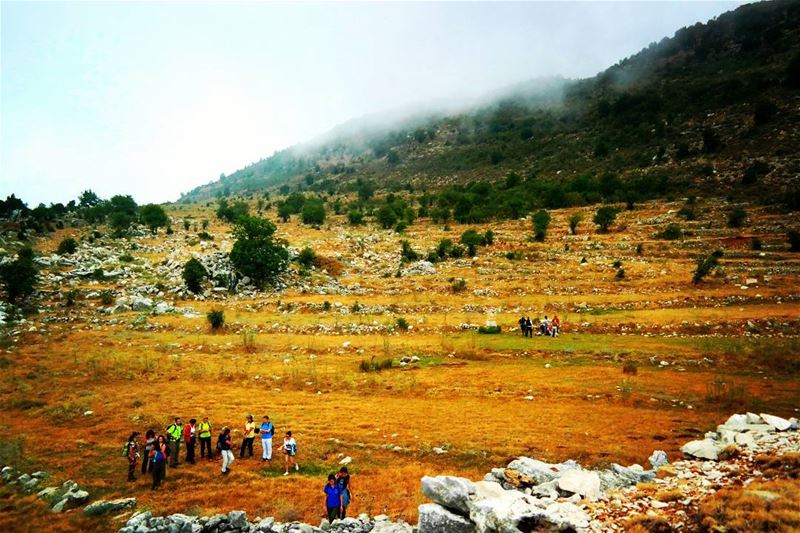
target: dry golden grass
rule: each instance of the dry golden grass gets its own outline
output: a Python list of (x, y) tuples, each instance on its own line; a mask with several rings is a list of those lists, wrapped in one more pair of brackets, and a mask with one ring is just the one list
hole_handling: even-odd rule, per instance
[[(340, 454), (351, 456), (355, 497), (351, 512), (385, 513), (414, 522), (420, 502), (419, 478), (426, 474), (453, 474), (475, 478), (521, 454), (553, 461), (575, 458), (587, 465), (644, 463), (653, 449), (663, 449), (676, 458), (680, 446), (730, 415), (731, 405), (709, 397), (709, 383), (735, 383), (743, 409), (790, 415), (800, 399), (795, 366), (800, 346), (792, 328), (800, 318), (796, 297), (798, 259), (778, 248), (780, 239), (759, 228), (790, 223), (762, 210), (752, 209), (753, 231), (766, 245), (766, 257), (741, 249), (723, 262), (728, 275), (759, 278), (759, 287), (746, 290), (722, 277), (694, 287), (689, 283), (696, 255), (736, 235), (709, 220), (688, 224), (696, 233), (688, 243), (667, 243), (651, 238), (658, 226), (644, 222), (681, 205), (654, 202), (620, 216), (625, 233), (594, 234), (586, 221), (575, 238), (567, 234), (567, 220), (574, 209), (555, 211), (546, 243), (530, 243), (516, 221), (484, 225), (494, 231), (496, 245), (480, 250), (477, 259), (437, 264), (434, 276), (396, 278), (401, 237), (408, 239), (417, 251), (428, 251), (444, 236), (456, 240), (468, 226), (453, 224), (450, 230), (424, 221), (413, 224), (403, 236), (369, 227), (348, 228), (343, 217), (333, 217), (318, 231), (293, 221), (278, 225), (280, 236), (296, 247), (311, 246), (342, 287), (361, 286), (362, 294), (307, 294), (295, 289), (268, 299), (235, 298), (224, 302), (176, 301), (199, 311), (200, 319), (174, 315), (144, 317), (153, 330), (142, 330), (140, 313), (113, 315), (123, 323), (98, 329), (91, 321), (99, 302), (81, 300), (71, 311), (61, 307), (39, 318), (69, 316), (72, 321), (37, 324), (5, 358), (0, 387), (2, 443), (19, 439), (32, 466), (50, 471), (58, 480), (72, 478), (98, 497), (133, 495), (153, 513), (247, 511), (251, 518), (257, 515), (317, 522), (323, 514), (321, 492), (326, 473), (338, 467)], [(210, 417), (215, 426), (239, 428), (249, 412), (270, 415), (280, 431), (292, 429), (300, 446), (301, 473), (282, 478), (279, 465), (237, 460), (229, 477), (221, 478), (218, 463), (187, 466), (169, 472), (164, 492), (150, 492), (145, 481), (127, 485), (119, 448), (132, 430), (163, 429), (172, 417)], [(114, 519), (86, 519), (76, 512), (53, 516), (34, 498), (15, 495), (0, 491), (0, 530), (109, 529)], [(213, 218), (213, 206), (172, 206), (174, 235), (143, 238), (140, 244), (167, 244), (169, 249), (201, 252), (201, 243), (188, 246), (205, 218), (220, 250), (230, 245), (229, 227)], [(509, 329), (523, 313), (534, 317), (557, 312), (565, 324), (563, 337), (523, 339)], [(400, 358), (406, 354), (422, 357), (419, 365), (367, 373), (358, 370), (361, 359)], [(460, 323), (483, 324), (490, 317), (505, 328), (499, 336), (459, 330)], [(211, 333), (203, 315), (214, 306), (224, 306), (227, 326)], [(133, 251), (136, 266), (147, 276), (163, 255)], [(743, 324), (753, 318), (772, 322), (772, 336), (750, 336)], [(397, 263), (377, 267), (362, 260), (364, 250), (397, 256)], [(51, 251), (65, 235), (81, 236), (74, 230), (64, 230), (39, 243), (38, 248)], [(465, 278), (467, 290), (452, 295), (449, 278)], [(622, 260), (627, 279), (614, 281), (613, 260)], [(406, 333), (388, 330), (400, 316), (413, 327)], [(110, 282), (82, 284), (79, 289), (115, 288)], [(307, 280), (311, 286), (330, 281), (316, 271)], [(508, 261), (507, 251), (521, 251), (528, 259)], [(336, 302), (348, 311), (356, 302), (367, 309), (357, 313), (339, 311)], [(630, 527), (654, 531), (657, 526), (640, 522)], [(633, 253), (637, 242), (645, 243), (644, 256)], [(199, 226), (184, 232), (184, 217)], [(432, 452), (438, 446), (448, 447), (447, 455)]]
[(773, 532), (786, 533), (800, 531), (800, 481), (795, 479), (752, 484), (745, 488), (740, 487), (727, 489), (721, 491), (702, 504), (700, 511), (702, 531), (740, 533)]

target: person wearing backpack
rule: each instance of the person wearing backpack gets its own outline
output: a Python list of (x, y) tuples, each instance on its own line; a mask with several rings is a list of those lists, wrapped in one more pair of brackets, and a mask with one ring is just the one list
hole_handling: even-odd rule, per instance
[(123, 454), (128, 460), (128, 475), (127, 482), (136, 481), (136, 478), (134, 474), (139, 457), (137, 438), (139, 434), (138, 432), (133, 432), (130, 436), (124, 448)]
[(207, 416), (204, 416), (197, 429), (199, 435), (201, 450), (201, 459), (206, 457), (206, 448), (207, 450), (207, 460), (213, 460), (213, 455), (211, 443), (212, 439), (212, 426)]
[(338, 518), (343, 519), (346, 517), (346, 512), (352, 498), (350, 476), (346, 466), (342, 466), (336, 476), (336, 483), (341, 492), (342, 498), (340, 513)]
[(269, 416), (263, 416), (260, 427), (260, 431), (262, 447), (262, 462), (271, 461), (272, 457), (272, 439), (275, 432), (274, 426), (270, 421)]
[(173, 424), (170, 424), (166, 429), (169, 436), (168, 445), (169, 443), (169, 466), (173, 468), (178, 467), (179, 459), (180, 445), (183, 435), (183, 427), (180, 417), (176, 417)]
[(152, 478), (153, 476), (152, 490), (157, 490), (166, 476), (167, 454), (167, 441), (164, 435), (159, 435), (157, 438), (151, 451), (149, 460), (152, 462)]
[(285, 456), (285, 461), (286, 467), (284, 476), (288, 476), (290, 467), (293, 463), (296, 471), (299, 471), (299, 466), (297, 463), (295, 458), (297, 453), (298, 447), (296, 442), (292, 435), (292, 431), (287, 431), (282, 444), (281, 449), (283, 449)]
[(342, 515), (342, 494), (336, 479), (335, 475), (332, 473), (328, 475), (328, 482), (323, 489), (326, 496), (326, 510), (328, 522), (332, 522)]
[(195, 464), (196, 427), (196, 419), (192, 418), (183, 428), (183, 436), (186, 446), (186, 462), (190, 464)]
[(145, 439), (144, 456), (144, 460), (142, 461), (141, 474), (145, 475), (152, 470), (152, 462), (148, 459), (150, 459), (150, 453), (153, 448), (155, 444), (156, 437), (155, 433), (153, 429), (148, 429), (146, 433)]
[(217, 450), (219, 451), (222, 458), (222, 474), (225, 475), (229, 474), (230, 470), (230, 466), (234, 460), (234, 454), (232, 450), (232, 444), (231, 429), (224, 427), (218, 439), (217, 446)]

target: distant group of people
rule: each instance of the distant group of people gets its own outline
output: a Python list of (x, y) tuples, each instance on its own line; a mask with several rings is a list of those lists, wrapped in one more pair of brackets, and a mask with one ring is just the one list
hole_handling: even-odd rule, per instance
[[(235, 459), (233, 438), (230, 427), (223, 427), (217, 438), (216, 446), (212, 450), (212, 424), (206, 416), (199, 423), (193, 417), (184, 425), (180, 417), (176, 417), (173, 423), (166, 427), (164, 434), (158, 434), (152, 429), (148, 429), (143, 444), (139, 443), (139, 432), (133, 432), (125, 445), (123, 453), (128, 462), (128, 481), (136, 481), (137, 466), (141, 460), (141, 474), (145, 475), (149, 472), (152, 477), (152, 490), (158, 490), (166, 477), (167, 467), (174, 468), (179, 467), (181, 446), (186, 446), (185, 463), (196, 464), (195, 449), (199, 440), (200, 448), (200, 458), (212, 462), (217, 454), (221, 457), (221, 475), (228, 475)], [(254, 458), (254, 442), (258, 435), (261, 441), (261, 462), (272, 462), (273, 448), (272, 440), (276, 430), (269, 416), (264, 416), (259, 425), (255, 423), (253, 415), (247, 415), (243, 427), (243, 436), (239, 451), (239, 459)], [(352, 496), (349, 471), (344, 465), (336, 474), (330, 474), (324, 489), (326, 510), (329, 520), (344, 518)], [(288, 476), (291, 469), (299, 471), (297, 460), (298, 446), (291, 431), (287, 431), (278, 450), (283, 450), (285, 466), (284, 476)]]
[[(560, 334), (561, 321), (556, 314), (550, 320), (546, 314), (536, 327), (536, 335), (556, 337)], [(522, 316), (518, 321), (523, 337), (532, 337), (534, 334), (534, 321), (531, 320), (530, 316)]]

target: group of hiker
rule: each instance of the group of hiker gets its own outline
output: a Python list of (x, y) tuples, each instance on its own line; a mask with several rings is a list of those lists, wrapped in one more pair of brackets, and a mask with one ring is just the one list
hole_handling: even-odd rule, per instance
[[(549, 320), (546, 314), (543, 319), (536, 321), (540, 322), (536, 328), (536, 335), (555, 337), (560, 334), (561, 322), (557, 315), (555, 315)], [(523, 337), (532, 337), (534, 334), (534, 321), (531, 320), (530, 316), (521, 316), (518, 322)]]
[[(232, 435), (230, 427), (223, 427), (217, 438), (216, 446), (212, 448), (212, 425), (207, 416), (198, 423), (194, 417), (184, 424), (180, 417), (175, 417), (174, 422), (165, 428), (165, 434), (158, 434), (152, 429), (147, 430), (141, 453), (138, 440), (139, 432), (133, 432), (125, 445), (124, 454), (128, 460), (128, 481), (136, 481), (135, 473), (140, 459), (142, 476), (150, 472), (152, 476), (152, 490), (158, 489), (165, 478), (167, 466), (174, 468), (179, 467), (181, 446), (186, 446), (185, 463), (196, 464), (196, 445), (200, 443), (200, 458), (213, 461), (217, 454), (221, 459), (221, 475), (228, 475), (234, 460)], [(243, 437), (239, 451), (239, 458), (254, 457), (253, 443), (257, 435), (261, 436), (262, 462), (271, 461), (273, 452), (272, 440), (275, 433), (275, 427), (268, 416), (264, 416), (260, 424), (255, 424), (253, 415), (247, 415), (243, 428)], [(284, 475), (288, 475), (291, 467), (299, 471), (299, 465), (296, 460), (298, 447), (291, 431), (287, 431), (281, 445), (278, 449), (283, 451), (285, 459), (285, 470)]]

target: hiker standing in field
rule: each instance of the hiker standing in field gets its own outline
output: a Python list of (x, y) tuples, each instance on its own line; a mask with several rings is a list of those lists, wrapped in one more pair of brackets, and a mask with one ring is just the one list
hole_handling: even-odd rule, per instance
[(340, 520), (346, 518), (346, 511), (352, 498), (350, 479), (350, 475), (346, 466), (342, 466), (336, 477), (336, 482), (342, 496), (341, 509), (339, 515)]
[(269, 416), (264, 416), (259, 429), (261, 438), (262, 450), (262, 462), (271, 461), (272, 457), (272, 438), (275, 432), (274, 426), (270, 421)]
[(207, 416), (205, 416), (200, 424), (199, 423), (198, 431), (201, 449), (201, 458), (206, 457), (206, 447), (207, 449), (207, 460), (213, 460), (213, 455), (211, 443), (212, 439), (212, 426)]
[(280, 449), (283, 449), (285, 456), (285, 463), (286, 467), (284, 476), (288, 476), (290, 467), (293, 463), (296, 471), (299, 471), (299, 466), (296, 461), (296, 456), (298, 448), (296, 441), (292, 436), (292, 431), (287, 431)]
[(533, 323), (530, 317), (531, 316), (527, 316), (525, 320), (525, 328), (527, 335), (527, 337), (532, 337), (533, 335)]
[(167, 442), (164, 435), (159, 435), (155, 441), (153, 447), (150, 452), (149, 460), (153, 463), (151, 468), (153, 480), (152, 486), (152, 490), (158, 489), (166, 476), (167, 456)]
[(224, 427), (221, 434), (219, 436), (217, 444), (217, 450), (219, 451), (222, 458), (222, 468), (221, 470), (223, 475), (227, 475), (230, 471), (230, 466), (234, 461), (234, 455), (232, 449), (232, 440), (230, 428)]
[(253, 444), (255, 437), (256, 426), (253, 420), (253, 415), (247, 415), (245, 424), (244, 425), (244, 434), (240, 450), (240, 459), (244, 458), (246, 448), (248, 450), (250, 459), (254, 456), (253, 449)]
[(342, 494), (337, 483), (335, 475), (331, 473), (328, 477), (328, 482), (324, 488), (324, 491), (326, 495), (326, 506), (327, 518), (329, 522), (332, 522), (338, 518), (342, 512)]
[(148, 429), (145, 436), (144, 459), (142, 462), (141, 473), (142, 475), (146, 475), (150, 471), (152, 470), (152, 463), (150, 460), (150, 453), (155, 445), (156, 438), (155, 433), (153, 429)]
[(177, 467), (179, 463), (180, 444), (183, 436), (183, 428), (180, 416), (176, 417), (173, 424), (170, 424), (166, 429), (169, 436), (169, 444), (170, 448), (169, 461), (170, 459), (169, 466), (173, 468)]
[(183, 435), (187, 449), (186, 454), (186, 463), (195, 464), (196, 429), (196, 419), (192, 418), (183, 428)]
[(137, 438), (139, 434), (138, 432), (133, 432), (130, 436), (126, 445), (125, 449), (128, 462), (128, 481), (135, 481), (136, 477), (134, 476), (139, 456)]
[(518, 321), (519, 326), (523, 337), (527, 336), (526, 318), (523, 315)]
[(560, 333), (560, 328), (561, 324), (560, 320), (557, 315), (554, 315), (551, 321), (552, 336), (555, 337), (559, 335)]

